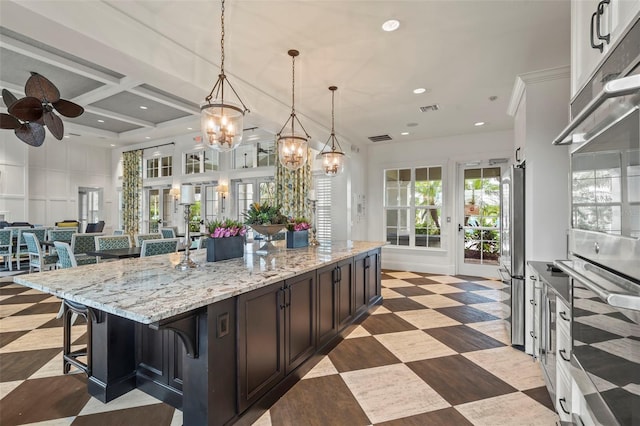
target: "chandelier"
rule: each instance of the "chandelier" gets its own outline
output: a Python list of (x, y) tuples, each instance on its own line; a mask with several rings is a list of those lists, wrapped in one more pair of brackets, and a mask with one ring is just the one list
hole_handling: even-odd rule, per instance
[[(308, 140), (309, 136), (297, 117), (295, 111), (295, 57), (299, 55), (298, 50), (289, 50), (288, 53), (292, 58), (292, 110), (289, 118), (278, 133), (278, 141), (277, 139), (278, 149), (279, 161), (282, 166), (290, 170), (296, 170), (302, 167), (307, 162)], [(296, 121), (305, 134), (296, 133), (295, 128)], [(282, 133), (290, 122), (290, 132), (285, 134)]]
[[(337, 86), (330, 86), (329, 89), (332, 93), (332, 127), (330, 136), (321, 152), (322, 160), (322, 167), (326, 176), (335, 176), (341, 173), (344, 168), (344, 161), (345, 155), (335, 135), (334, 122), (334, 97)], [(329, 143), (331, 140), (331, 147), (330, 151), (326, 149)], [(336, 148), (336, 144), (339, 149)]]
[[(231, 84), (226, 77), (224, 71), (224, 61), (225, 57), (224, 46), (224, 38), (225, 34), (224, 25), (225, 0), (222, 0), (221, 25), (221, 63), (220, 72), (218, 79), (201, 107), (201, 130), (204, 142), (208, 143), (209, 147), (222, 152), (230, 151), (234, 149), (242, 142), (243, 126), (243, 120), (245, 112), (250, 112), (240, 98)], [(242, 108), (224, 101), (225, 81), (227, 82), (228, 86), (241, 104)]]

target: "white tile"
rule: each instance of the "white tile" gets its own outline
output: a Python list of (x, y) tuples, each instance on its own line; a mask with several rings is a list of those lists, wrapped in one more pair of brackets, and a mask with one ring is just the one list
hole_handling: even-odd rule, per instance
[(338, 372), (328, 356), (326, 356), (311, 369), (302, 379), (307, 379), (324, 376), (338, 374)]
[(372, 423), (378, 423), (440, 409), (446, 408), (450, 406), (442, 397), (404, 364), (392, 365), (341, 373), (341, 376)]
[(271, 418), (270, 415), (270, 411), (267, 410), (264, 414), (253, 423), (252, 426), (272, 426)]
[(507, 345), (510, 345), (510, 337), (507, 332), (507, 327), (508, 323), (504, 320), (495, 320), (491, 321), (487, 321), (475, 323), (469, 323), (465, 325), (483, 333)]
[(78, 415), (86, 415), (118, 410), (141, 406), (162, 403), (159, 400), (145, 393), (138, 389), (134, 389), (129, 392), (105, 404), (97, 399), (92, 397), (87, 403)]
[(640, 341), (627, 338), (623, 338), (621, 339), (611, 340), (603, 342), (594, 343), (590, 345), (597, 348), (626, 359), (636, 364), (640, 364)]
[(455, 283), (466, 282), (466, 280), (461, 279), (451, 276), (447, 276), (444, 275), (440, 276), (429, 276), (426, 278), (442, 283)]
[(439, 294), (460, 293), (466, 291), (457, 287), (444, 284), (431, 284), (429, 285), (420, 285), (420, 287), (433, 293)]
[(0, 331), (4, 332), (9, 331), (22, 331), (35, 329), (46, 323), (55, 317), (50, 314), (36, 314), (32, 315), (23, 315), (11, 316), (0, 319)]
[(476, 426), (510, 426), (517, 425), (540, 426), (546, 426), (555, 425), (558, 420), (558, 416), (552, 411), (526, 395), (519, 392), (467, 403), (454, 407), (472, 423)]
[(384, 287), (388, 288), (401, 287), (406, 287), (413, 284), (411, 284), (401, 279), (385, 279), (381, 280), (381, 286)]
[[(28, 303), (24, 304), (8, 304), (0, 305), (0, 318), (8, 316), (21, 311), (33, 305), (32, 303)], [(10, 330), (0, 326), (0, 331), (5, 332)], [(0, 296), (0, 301), (2, 301), (4, 297)]]
[(406, 297), (390, 289), (385, 288), (381, 288), (381, 292), (383, 299), (403, 298)]
[(605, 315), (595, 315), (579, 317), (575, 321), (612, 333), (625, 337), (631, 336), (640, 337), (640, 327), (636, 324), (629, 323), (625, 321)]
[(510, 307), (508, 305), (498, 302), (488, 302), (486, 303), (474, 304), (468, 305), (474, 308), (495, 316), (499, 318), (505, 318), (509, 315), (505, 315), (510, 311)]
[(399, 359), (403, 362), (408, 362), (433, 358), (457, 354), (457, 352), (442, 343), (436, 339), (420, 330), (411, 330), (413, 331), (400, 332), (377, 335), (373, 336)]
[(399, 311), (394, 314), (398, 316), (416, 327), (420, 329), (424, 329), (444, 327), (460, 325), (461, 323), (449, 317), (431, 309), (419, 309), (421, 310)]
[(541, 373), (539, 363), (535, 361), (531, 356), (509, 346), (464, 353), (462, 355), (496, 376), (510, 385), (519, 390), (527, 390), (545, 385)]
[(471, 282), (482, 285), (493, 289), (497, 289), (498, 290), (503, 288), (507, 286), (502, 282), (497, 280), (477, 280)]
[(492, 289), (488, 289), (490, 290), (475, 290), (470, 292), (493, 300), (498, 301), (502, 300), (506, 295), (503, 291)]
[(62, 351), (61, 351), (43, 366), (29, 377), (29, 379), (33, 379), (47, 377), (59, 376), (63, 374), (63, 368)]
[(378, 305), (372, 310), (374, 311), (370, 312), (371, 315), (375, 315), (391, 313), (392, 312), (383, 306), (379, 305)]
[(18, 381), (0, 382), (0, 399), (4, 398), (6, 396), (23, 382), (23, 380), (16, 380)]
[(388, 275), (398, 279), (417, 278), (422, 278), (422, 275), (420, 275), (410, 272), (398, 271), (400, 272), (384, 272)]
[(440, 308), (447, 307), (462, 306), (463, 304), (447, 297), (443, 296), (439, 294), (433, 294), (435, 295), (430, 295), (412, 296), (411, 299), (429, 308)]
[(366, 337), (371, 335), (367, 330), (360, 325), (358, 325), (350, 334), (345, 337), (347, 339), (362, 337)]
[(62, 347), (63, 340), (62, 329), (61, 327), (56, 327), (52, 328), (38, 329), (31, 331), (1, 348), (0, 349), (0, 353), (18, 352), (28, 350), (33, 350), (55, 348)]
[[(170, 426), (183, 426), (183, 413), (181, 410), (175, 409), (173, 417)], [(268, 426), (270, 425), (266, 425), (264, 426)]]

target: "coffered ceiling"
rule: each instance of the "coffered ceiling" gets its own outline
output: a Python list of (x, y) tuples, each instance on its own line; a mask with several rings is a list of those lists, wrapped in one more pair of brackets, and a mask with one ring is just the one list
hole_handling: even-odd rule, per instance
[[(328, 137), (331, 125), (331, 85), (337, 85), (335, 120), (339, 140), (361, 146), (371, 143), (369, 137), (389, 135), (390, 144), (456, 134), (512, 129), (512, 118), (505, 113), (516, 75), (569, 64), (569, 0), (438, 1), (364, 0), (226, 0), (225, 73), (251, 111), (244, 124), (263, 134), (277, 134), (291, 111), (291, 61), (286, 51), (293, 48), (301, 52), (296, 61), (296, 112), (315, 143), (320, 148)], [(220, 3), (216, 1), (95, 1), (19, 1), (1, 0), (0, 5), (0, 85), (21, 98), (30, 70), (44, 75), (60, 89), (62, 97), (84, 106), (86, 113), (75, 119), (64, 118), (65, 134), (87, 143), (120, 146), (196, 132), (199, 126), (199, 107), (218, 76), (220, 59)], [(398, 19), (401, 28), (393, 32), (383, 32), (380, 25), (388, 19)], [(427, 89), (422, 95), (412, 93), (418, 87)]]

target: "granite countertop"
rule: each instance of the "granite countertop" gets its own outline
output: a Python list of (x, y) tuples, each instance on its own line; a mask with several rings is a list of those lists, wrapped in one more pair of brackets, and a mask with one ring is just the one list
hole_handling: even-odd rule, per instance
[(174, 268), (185, 255), (180, 252), (171, 254), (107, 262), (72, 268), (14, 276), (14, 282), (66, 299), (145, 324), (149, 324), (217, 302), (316, 269), (321, 266), (345, 259), (383, 246), (387, 242), (351, 241), (335, 241), (318, 246), (288, 250), (283, 248), (265, 255), (255, 254), (255, 244), (247, 244), (244, 257), (216, 262), (206, 262), (206, 249), (191, 251), (190, 258), (198, 264), (198, 268), (187, 271), (179, 271)]
[(568, 275), (556, 268), (550, 269), (553, 265), (553, 261), (544, 262), (540, 261), (529, 261), (528, 264), (538, 273), (542, 280), (543, 280), (553, 288), (564, 301), (566, 305), (571, 305), (571, 284)]

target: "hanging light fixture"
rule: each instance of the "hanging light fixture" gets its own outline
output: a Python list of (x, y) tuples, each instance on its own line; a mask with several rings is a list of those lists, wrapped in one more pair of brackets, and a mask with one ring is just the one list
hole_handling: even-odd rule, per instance
[[(330, 86), (329, 89), (332, 93), (332, 127), (330, 136), (321, 152), (322, 160), (322, 167), (326, 176), (335, 176), (341, 173), (344, 168), (344, 161), (345, 155), (335, 135), (334, 122), (334, 97), (337, 86)], [(331, 147), (329, 151), (327, 147), (331, 140)]]
[[(279, 159), (281, 165), (290, 170), (296, 170), (302, 167), (305, 163), (307, 159), (308, 142), (309, 136), (297, 117), (295, 111), (295, 58), (300, 53), (296, 50), (289, 50), (288, 53), (292, 58), (292, 110), (289, 118), (278, 133), (278, 141), (277, 139)], [(305, 134), (296, 133), (295, 128), (296, 121)], [(290, 122), (290, 132), (285, 134), (282, 133)]]
[[(201, 130), (204, 142), (208, 144), (213, 149), (224, 152), (233, 150), (242, 142), (243, 124), (243, 120), (245, 112), (250, 112), (240, 98), (231, 84), (226, 77), (224, 71), (224, 61), (225, 57), (224, 46), (224, 34), (225, 36), (224, 23), (225, 0), (222, 0), (221, 27), (221, 64), (220, 73), (216, 82), (201, 108)], [(235, 95), (242, 107), (242, 108), (232, 104), (226, 103), (224, 98), (225, 80)]]

